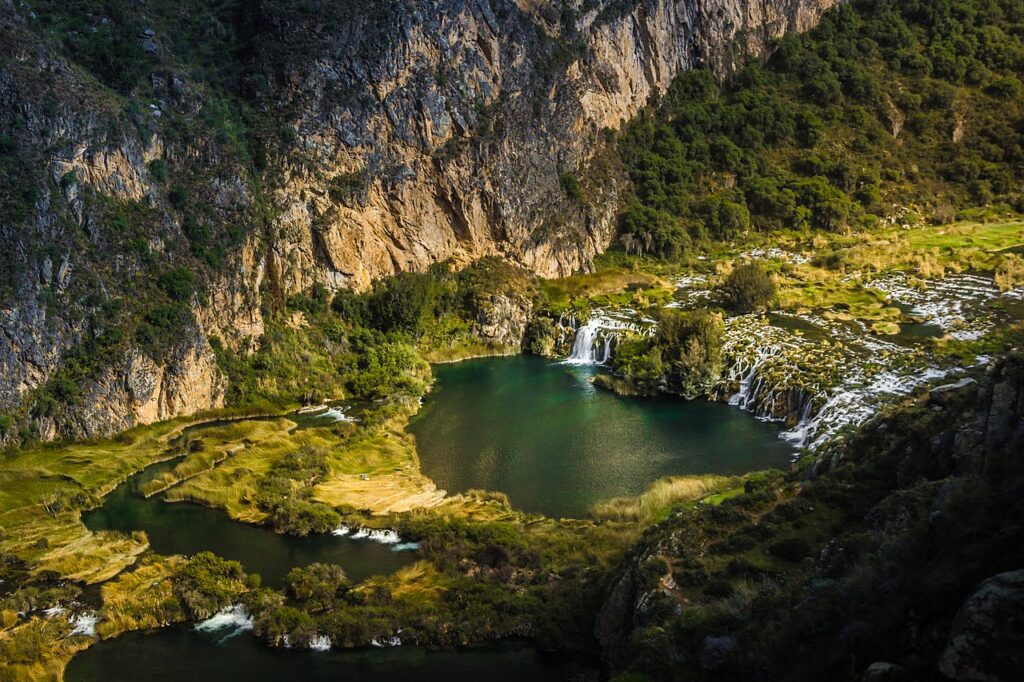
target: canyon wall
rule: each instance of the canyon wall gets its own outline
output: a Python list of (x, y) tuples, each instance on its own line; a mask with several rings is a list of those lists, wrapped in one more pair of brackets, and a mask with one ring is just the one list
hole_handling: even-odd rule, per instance
[[(185, 30), (202, 31), (168, 5), (129, 3), (122, 14), (73, 16), (82, 27), (72, 30), (46, 12), (75, 12), (0, 0), (0, 113), (1, 145), (0, 284), (0, 412), (22, 415), (42, 438), (93, 436), (222, 405), (225, 387), (209, 338), (242, 353), (256, 346), (265, 326), (261, 306), (312, 286), (367, 288), (374, 279), (451, 258), (456, 264), (498, 254), (547, 277), (585, 270), (612, 239), (618, 199), (625, 188), (607, 134), (634, 116), (682, 70), (705, 65), (724, 77), (751, 56), (765, 56), (783, 33), (809, 29), (836, 0), (697, 1), (639, 0), (461, 0), (291, 3), (274, 0), (236, 4), (204, 53)], [(126, 320), (158, 320), (168, 309), (147, 303), (160, 274), (183, 268), (196, 272), (199, 284), (178, 303), (191, 311), (185, 330), (145, 344), (110, 338)], [(110, 55), (126, 57), (138, 79), (126, 84), (109, 76)], [(63, 370), (80, 384), (70, 397), (61, 394)], [(60, 405), (39, 405), (44, 388)], [(4, 442), (17, 437), (9, 426), (0, 429)], [(100, 39), (110, 41), (104, 51), (89, 52)]]

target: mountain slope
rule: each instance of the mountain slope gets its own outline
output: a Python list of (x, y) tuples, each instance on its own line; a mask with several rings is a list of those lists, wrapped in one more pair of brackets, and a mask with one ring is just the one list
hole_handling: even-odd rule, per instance
[(365, 287), (375, 278), (449, 258), (462, 262), (497, 253), (548, 276), (584, 268), (610, 241), (622, 181), (605, 149), (603, 129), (622, 125), (681, 70), (703, 63), (727, 74), (749, 54), (765, 54), (784, 32), (809, 28), (834, 0), (779, 0), (759, 3), (638, 0), (575, 3), (450, 0), (428, 2), (164, 2), (4, 1), (0, 6), (3, 46), (0, 67), (0, 196), (4, 205), (0, 236), (8, 247), (0, 257), (0, 399), (3, 439), (95, 435), (222, 404), (225, 387), (207, 338), (244, 353), (258, 344), (266, 315), (288, 296), (319, 282), (328, 288)]
[(767, 64), (753, 63), (722, 84), (710, 72), (692, 71), (679, 78), (659, 103), (627, 127), (618, 147), (635, 192), (625, 212), (622, 246), (630, 251), (674, 257), (696, 242), (742, 238), (745, 231), (820, 230), (835, 232), (879, 224), (949, 223), (956, 218), (1024, 211), (1024, 114), (1021, 78), (1024, 74), (1024, 8), (1013, 0), (987, 2), (855, 0), (832, 11), (812, 32), (787, 37)]

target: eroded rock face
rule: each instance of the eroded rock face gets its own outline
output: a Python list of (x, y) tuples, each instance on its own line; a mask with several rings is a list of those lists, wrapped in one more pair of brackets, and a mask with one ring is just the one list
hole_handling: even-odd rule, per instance
[(1008, 682), (1024, 679), (1024, 569), (998, 574), (982, 582), (977, 589), (965, 602), (957, 614), (948, 644), (939, 662), (939, 671), (949, 679), (958, 682)]
[(527, 325), (532, 315), (532, 305), (528, 298), (511, 295), (498, 294), (491, 297), (487, 304), (482, 306), (477, 321), (476, 334), (486, 340), (517, 349), (521, 348)]
[[(330, 288), (365, 288), (376, 278), (450, 258), (457, 264), (496, 254), (547, 277), (585, 270), (611, 240), (623, 179), (608, 151), (605, 129), (621, 127), (682, 70), (705, 64), (724, 76), (751, 55), (764, 55), (784, 32), (808, 29), (837, 0), (679, 1), (430, 0), (351, 3), (246, 3), (237, 28), (238, 50), (225, 46), (224, 59), (237, 59), (246, 82), (218, 96), (212, 84), (192, 81), (202, 70), (181, 69), (165, 27), (152, 29), (140, 3), (139, 61), (151, 67), (145, 89), (116, 96), (54, 43), (39, 38), (40, 20), (25, 5), (0, 0), (0, 26), (11, 58), (0, 65), (0, 129), (10, 131), (24, 166), (19, 183), (33, 185), (22, 214), (0, 216), (0, 412), (23, 409), (75, 351), (101, 331), (92, 297), (138, 299), (161, 271), (184, 265), (200, 273), (202, 287), (188, 305), (195, 320), (166, 356), (141, 360), (132, 346), (81, 389), (86, 409), (37, 423), (42, 437), (110, 433), (128, 424), (215, 407), (221, 399), (223, 378), (213, 369), (208, 337), (242, 353), (255, 347), (263, 330), (263, 295), (281, 300), (318, 282)], [(235, 97), (268, 116), (264, 123), (281, 135), (260, 149), (259, 166), (242, 158), (217, 123), (225, 99)], [(499, 299), (479, 322), (482, 336), (518, 345), (525, 322)], [(209, 261), (193, 242), (197, 224), (214, 236), (206, 250), (230, 240), (222, 256)], [(566, 192), (566, 175), (580, 181), (581, 193)]]
[(223, 407), (226, 388), (226, 380), (217, 365), (216, 358), (205, 339), (188, 339), (172, 351), (169, 357), (159, 364), (144, 353), (136, 350), (129, 352), (122, 363), (108, 369), (74, 410), (72, 418), (60, 423), (44, 423), (44, 430), (64, 438), (87, 438), (100, 437), (139, 425), (153, 423), (193, 413), (200, 410)]
[[(614, 209), (623, 179), (591, 167), (602, 146), (602, 130), (617, 128), (634, 116), (655, 92), (664, 92), (679, 71), (705, 64), (726, 75), (750, 55), (764, 54), (781, 34), (811, 27), (834, 0), (775, 0), (763, 3), (650, 0), (587, 3), (436, 0), (430, 3), (398, 3), (385, 21), (369, 12), (343, 17), (349, 23), (327, 39), (310, 45), (315, 52), (300, 63), (266, 65), (267, 73), (285, 81), (275, 98), (301, 107), (295, 146), (304, 163), (289, 167), (279, 198), (286, 207), (281, 223), (287, 234), (279, 253), (292, 287), (312, 279), (357, 286), (398, 269), (417, 269), (450, 256), (462, 261), (496, 253), (550, 277), (588, 268), (592, 256), (606, 248), (612, 236)], [(298, 37), (324, 30), (321, 19), (300, 18), (280, 28)], [(558, 179), (565, 172), (580, 177), (586, 190), (583, 202), (567, 197)], [(358, 184), (340, 203), (332, 181)]]

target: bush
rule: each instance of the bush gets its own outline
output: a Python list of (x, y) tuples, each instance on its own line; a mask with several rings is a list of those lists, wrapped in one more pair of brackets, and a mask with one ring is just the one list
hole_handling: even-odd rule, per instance
[(174, 579), (175, 591), (194, 619), (205, 619), (236, 602), (246, 590), (244, 571), (238, 562), (222, 559), (209, 552), (202, 552), (195, 555)]
[(770, 554), (784, 560), (791, 561), (799, 561), (811, 554), (812, 548), (808, 542), (800, 538), (788, 538), (771, 544), (767, 549)]
[(581, 186), (578, 180), (570, 173), (562, 173), (559, 177), (560, 184), (567, 197), (578, 202), (582, 201), (583, 195)]
[(705, 310), (685, 311), (663, 309), (658, 316), (659, 323), (656, 343), (666, 364), (667, 382), (685, 397), (692, 399), (709, 391), (720, 378), (722, 367), (721, 353), (724, 336), (724, 323), (720, 315)]
[(619, 242), (626, 253), (633, 253), (641, 255), (653, 255), (669, 260), (675, 259), (683, 255), (690, 245), (690, 238), (677, 219), (670, 213), (639, 204), (632, 204), (622, 218), (619, 236)]
[(720, 291), (725, 305), (732, 310), (741, 313), (748, 313), (767, 307), (774, 298), (777, 290), (777, 286), (773, 279), (760, 261), (750, 261), (738, 264), (727, 277), (721, 286)]
[(348, 588), (350, 583), (342, 568), (334, 564), (315, 563), (304, 567), (297, 567), (290, 570), (286, 578), (289, 592), (295, 599), (310, 602), (306, 605), (311, 611), (324, 610), (330, 607), (334, 599)]
[(176, 268), (163, 273), (158, 280), (158, 286), (173, 300), (183, 304), (188, 303), (195, 289), (195, 276), (191, 271), (186, 268)]
[(168, 170), (166, 162), (161, 159), (155, 159), (149, 162), (148, 167), (153, 180), (161, 184), (167, 181), (168, 174)]
[(341, 521), (340, 515), (332, 509), (316, 502), (288, 499), (275, 507), (271, 516), (274, 527), (279, 532), (303, 537), (313, 533), (327, 533), (340, 525)]

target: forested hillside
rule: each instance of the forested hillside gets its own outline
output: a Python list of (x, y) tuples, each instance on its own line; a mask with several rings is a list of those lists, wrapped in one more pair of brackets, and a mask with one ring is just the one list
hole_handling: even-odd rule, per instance
[(1024, 5), (1014, 0), (856, 0), (830, 12), (813, 32), (785, 37), (768, 63), (754, 62), (720, 85), (706, 69), (683, 73), (656, 105), (626, 129), (618, 145), (636, 193), (624, 209), (620, 242), (625, 251), (674, 258), (702, 239), (734, 240), (748, 230), (807, 229), (837, 231), (872, 225), (880, 220), (949, 222), (973, 208), (988, 212), (1024, 211), (1024, 113), (1021, 78), (1024, 67)]

